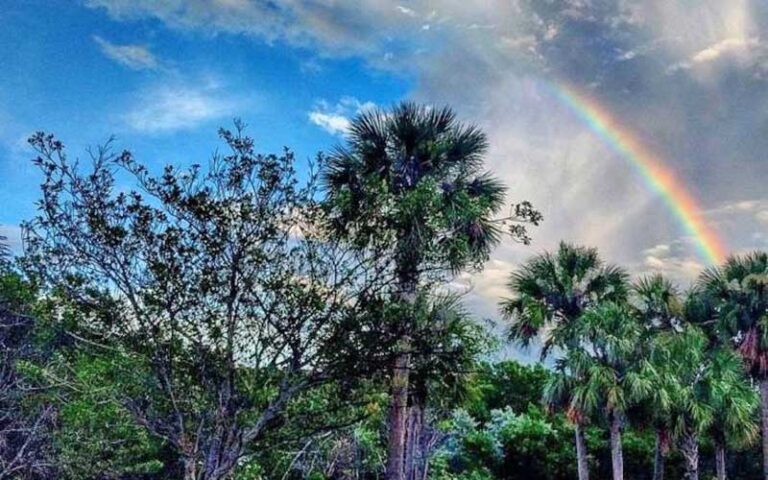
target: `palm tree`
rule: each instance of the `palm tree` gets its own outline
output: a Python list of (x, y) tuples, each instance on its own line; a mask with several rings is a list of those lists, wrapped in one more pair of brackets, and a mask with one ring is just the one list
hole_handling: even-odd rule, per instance
[(655, 396), (656, 407), (662, 410), (669, 420), (669, 433), (678, 444), (684, 460), (686, 480), (699, 480), (699, 437), (712, 423), (712, 409), (709, 403), (708, 386), (709, 375), (706, 367), (707, 337), (700, 329), (692, 325), (686, 325), (679, 331), (665, 331), (655, 337), (650, 356), (644, 367), (644, 375), (652, 386), (650, 390)]
[[(501, 301), (502, 314), (511, 321), (510, 338), (526, 346), (543, 331), (548, 333), (543, 340), (541, 357), (546, 358), (555, 347), (566, 351), (580, 347), (576, 326), (586, 309), (606, 301), (620, 302), (626, 299), (628, 290), (626, 273), (618, 267), (605, 265), (600, 258), (596, 249), (561, 243), (556, 254), (544, 253), (529, 260), (517, 271), (512, 274), (509, 285), (513, 297)], [(584, 415), (579, 412), (573, 412), (570, 416), (575, 424), (575, 438), (577, 454), (579, 480), (588, 480), (588, 468), (587, 453), (583, 430)], [(563, 382), (562, 387), (567, 387), (569, 382)]]
[(699, 326), (709, 338), (708, 361), (712, 369), (712, 375), (720, 381), (720, 388), (711, 390), (710, 401), (713, 411), (713, 421), (709, 431), (715, 450), (715, 466), (718, 480), (724, 480), (726, 476), (726, 448), (729, 443), (740, 445), (749, 444), (757, 437), (758, 431), (754, 418), (759, 402), (755, 390), (745, 377), (743, 360), (733, 352), (730, 339), (724, 338), (718, 330), (716, 302), (704, 289), (697, 287), (689, 292), (685, 300), (683, 318), (686, 323)]
[[(323, 168), (322, 175), (328, 196), (327, 201), (330, 224), (337, 234), (392, 261), (396, 282), (394, 298), (405, 305), (404, 312), (409, 312), (416, 301), (419, 285), (425, 274), (454, 273), (468, 266), (480, 267), (499, 240), (501, 231), (494, 217), (502, 205), (505, 188), (498, 180), (483, 170), (483, 160), (488, 144), (485, 136), (478, 128), (461, 124), (450, 108), (433, 108), (403, 102), (388, 112), (377, 109), (364, 112), (351, 122), (345, 146), (337, 148)], [(405, 436), (414, 315), (405, 313), (391, 325), (397, 339), (391, 370), (387, 480), (401, 480), (404, 476)], [(528, 218), (539, 220), (537, 215)]]
[(468, 397), (470, 384), (469, 377), (474, 372), (480, 355), (490, 351), (492, 343), (485, 328), (474, 320), (464, 307), (459, 296), (434, 293), (420, 295), (418, 325), (413, 335), (413, 351), (408, 423), (406, 434), (406, 480), (426, 480), (428, 476), (429, 458), (437, 443), (445, 437), (432, 423), (430, 410), (449, 411)]
[(639, 378), (636, 369), (641, 351), (641, 326), (633, 312), (625, 304), (606, 302), (589, 309), (583, 314), (576, 326), (576, 334), (580, 341), (580, 348), (572, 348), (566, 353), (565, 364), (573, 377), (579, 380), (572, 388), (570, 396), (570, 409), (603, 416), (609, 426), (613, 479), (620, 480), (624, 479), (623, 456), (621, 434), (628, 406), (639, 395), (635, 392), (640, 386), (637, 381)]
[[(642, 342), (643, 346), (650, 346), (654, 336), (661, 332), (669, 331), (680, 326), (683, 317), (684, 303), (681, 298), (678, 288), (670, 281), (659, 273), (639, 279), (632, 287), (632, 302), (636, 307), (641, 321), (645, 328), (645, 334)], [(663, 408), (658, 408), (657, 403), (664, 392), (654, 391), (638, 400), (643, 404), (643, 416), (649, 419), (649, 423), (653, 426), (656, 439), (655, 446), (653, 480), (663, 480), (665, 467), (666, 455), (669, 449), (669, 418), (665, 414)]]
[(723, 337), (731, 339), (738, 353), (743, 357), (749, 374), (759, 385), (761, 400), (761, 415), (764, 479), (768, 480), (768, 321), (768, 253), (764, 252), (755, 252), (741, 256), (730, 256), (721, 267), (714, 267), (704, 271), (699, 280), (699, 285), (716, 303), (717, 327)]
[(679, 290), (672, 282), (660, 274), (643, 277), (632, 285), (632, 299), (639, 311), (643, 323), (648, 330), (669, 330), (679, 325), (683, 311), (684, 303), (681, 299)]
[(709, 432), (715, 448), (715, 460), (717, 480), (726, 480), (726, 449), (729, 442), (738, 445), (747, 445), (757, 438), (759, 432), (755, 420), (755, 416), (759, 402), (757, 394), (750, 384), (744, 377), (743, 360), (728, 347), (718, 347), (710, 353), (711, 374), (717, 380), (710, 392), (710, 403), (712, 407), (713, 417)]

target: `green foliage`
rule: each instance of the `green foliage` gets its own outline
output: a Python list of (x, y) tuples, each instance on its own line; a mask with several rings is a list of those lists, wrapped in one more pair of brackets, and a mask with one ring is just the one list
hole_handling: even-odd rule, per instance
[(733, 256), (728, 258), (723, 266), (706, 270), (700, 277), (698, 284), (701, 289), (717, 303), (716, 317), (720, 333), (725, 337), (733, 340), (738, 351), (745, 359), (753, 376), (758, 379), (768, 378), (768, 303), (768, 252), (754, 252), (741, 256)]
[[(490, 250), (500, 239), (500, 223), (493, 216), (500, 211), (505, 189), (497, 179), (483, 170), (483, 158), (487, 149), (487, 138), (477, 127), (462, 125), (450, 108), (434, 108), (403, 102), (388, 112), (376, 109), (364, 112), (352, 121), (346, 144), (331, 155), (323, 172), (331, 223), (337, 232), (359, 245), (375, 245), (385, 256), (395, 259), (401, 272), (407, 270), (416, 275), (447, 269), (455, 272), (469, 265), (479, 267), (488, 257)], [(518, 209), (521, 221), (539, 222), (541, 216), (529, 207)], [(524, 229), (520, 238), (527, 238)]]
[(482, 363), (474, 374), (470, 385), (471, 393), (465, 403), (465, 407), (471, 415), (481, 421), (489, 420), (491, 410), (497, 410), (508, 408), (515, 412), (526, 412), (530, 407), (540, 406), (542, 402), (542, 393), (544, 386), (551, 374), (549, 370), (540, 364), (526, 366), (514, 361), (503, 361), (495, 363), (487, 362)]
[(587, 308), (606, 301), (622, 302), (628, 295), (627, 274), (620, 268), (604, 264), (596, 249), (575, 246), (561, 242), (556, 254), (546, 253), (533, 257), (510, 276), (509, 287), (513, 296), (501, 302), (502, 313), (511, 321), (510, 338), (525, 346), (544, 330), (549, 330), (543, 341), (542, 357), (547, 356), (553, 347), (568, 348), (576, 341), (574, 329), (578, 320)]

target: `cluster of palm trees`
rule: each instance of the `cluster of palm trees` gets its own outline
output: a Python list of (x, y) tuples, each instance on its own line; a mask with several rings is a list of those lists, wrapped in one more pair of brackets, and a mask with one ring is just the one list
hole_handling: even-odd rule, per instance
[(613, 480), (623, 480), (622, 429), (632, 421), (657, 432), (654, 479), (663, 479), (665, 455), (670, 448), (677, 448), (683, 457), (687, 479), (699, 479), (699, 441), (706, 435), (715, 447), (717, 479), (726, 479), (726, 446), (750, 442), (758, 437), (760, 419), (763, 429), (764, 476), (768, 479), (768, 270), (768, 253), (757, 253), (730, 257), (723, 265), (705, 270), (691, 289), (684, 294), (659, 274), (632, 282), (624, 269), (603, 263), (596, 250), (562, 243), (557, 252), (537, 255), (512, 274), (509, 286), (513, 296), (502, 302), (502, 311), (511, 321), (511, 339), (526, 345), (533, 341), (542, 341), (542, 358), (554, 359), (555, 374), (545, 390), (545, 400), (551, 408), (563, 410), (574, 424), (579, 480), (588, 480), (589, 469), (584, 427), (590, 423), (603, 425), (609, 430)]

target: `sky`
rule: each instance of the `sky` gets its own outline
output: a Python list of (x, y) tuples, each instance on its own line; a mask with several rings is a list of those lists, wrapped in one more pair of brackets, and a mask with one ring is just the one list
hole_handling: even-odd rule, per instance
[[(411, 0), (140, 0), (0, 1), (0, 230), (19, 251), (18, 223), (34, 214), (40, 179), (25, 139), (38, 129), (57, 134), (71, 155), (87, 159), (87, 149), (114, 137), (114, 148), (133, 150), (136, 158), (153, 168), (202, 162), (220, 145), (216, 130), (241, 117), (262, 152), (275, 152), (288, 145), (302, 161), (341, 142), (351, 117), (370, 106), (386, 107), (404, 99), (453, 107), (463, 121), (479, 125), (490, 137), (487, 166), (509, 186), (508, 202), (530, 201), (545, 215), (530, 247), (503, 241), (482, 272), (462, 275), (456, 283), (468, 292), (467, 303), (478, 316), (493, 318), (508, 275), (526, 257), (555, 248), (560, 240), (597, 247), (607, 261), (623, 265), (636, 275), (661, 271), (686, 286), (714, 259), (702, 249), (703, 236), (729, 254), (768, 247), (768, 162), (764, 157), (768, 149), (768, 2), (739, 0)], [(644, 161), (674, 180), (665, 184), (649, 178)], [(689, 202), (680, 212), (682, 196)]]

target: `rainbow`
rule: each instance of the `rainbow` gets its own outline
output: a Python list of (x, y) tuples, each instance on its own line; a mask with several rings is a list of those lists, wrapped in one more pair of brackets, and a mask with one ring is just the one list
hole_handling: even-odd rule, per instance
[(695, 239), (697, 249), (704, 260), (710, 264), (720, 264), (725, 257), (725, 249), (723, 243), (715, 232), (703, 222), (697, 202), (671, 170), (667, 167), (648, 149), (643, 145), (606, 110), (595, 101), (564, 84), (546, 84), (547, 90), (551, 91), (558, 100), (566, 106), (600, 138), (638, 171), (650, 188), (661, 196), (670, 210), (679, 221), (686, 233)]

